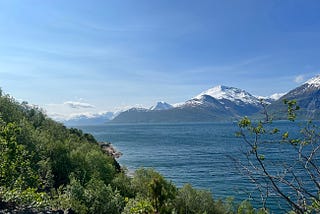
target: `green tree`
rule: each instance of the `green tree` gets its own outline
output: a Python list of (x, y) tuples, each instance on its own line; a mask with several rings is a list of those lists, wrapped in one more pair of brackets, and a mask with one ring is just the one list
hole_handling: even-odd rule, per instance
[(0, 201), (4, 200), (8, 202), (14, 203), (20, 206), (45, 207), (48, 203), (49, 197), (45, 192), (41, 192), (39, 187), (43, 184), (41, 181), (38, 173), (34, 166), (33, 158), (31, 153), (29, 153), (25, 146), (18, 143), (17, 140), (17, 136), (20, 135), (21, 129), (11, 122), (7, 124), (2, 120), (0, 119), (0, 193)]
[(101, 180), (93, 178), (86, 186), (84, 195), (85, 197), (87, 207), (89, 207), (89, 213), (101, 213), (120, 214), (124, 206), (124, 200), (123, 198), (117, 190), (113, 190), (110, 185), (107, 185)]
[(25, 189), (29, 187), (37, 187), (39, 183), (39, 178), (36, 171), (32, 168), (31, 155), (25, 148), (24, 146), (17, 143), (16, 136), (19, 134), (20, 130), (14, 123), (10, 123), (6, 124), (0, 120), (0, 176), (0, 186), (3, 186), (9, 189), (18, 188)]
[(175, 197), (176, 193), (176, 188), (172, 183), (168, 182), (160, 175), (156, 177), (152, 178), (152, 179), (149, 184), (149, 193), (152, 199), (152, 203), (156, 210), (161, 212), (162, 213), (171, 213), (171, 212), (173, 208), (173, 201)]
[(247, 200), (242, 201), (238, 206), (237, 211), (236, 213), (239, 214), (268, 214), (268, 211), (263, 208), (258, 209), (258, 210), (253, 207), (251, 203)]
[(155, 210), (151, 202), (147, 199), (143, 199), (139, 197), (136, 198), (128, 199), (127, 203), (122, 213), (123, 214), (148, 214), (155, 213)]
[(70, 183), (66, 188), (58, 190), (55, 194), (55, 200), (52, 205), (56, 208), (65, 210), (70, 209), (74, 210), (77, 213), (93, 213), (91, 214), (101, 213), (120, 214), (124, 207), (124, 199), (117, 190), (113, 190), (110, 185), (106, 185), (103, 181), (97, 178), (93, 178), (84, 186), (71, 174)]
[(142, 198), (149, 199), (157, 212), (164, 213), (171, 213), (173, 209), (173, 201), (176, 195), (176, 187), (172, 183), (167, 181), (157, 172), (152, 169), (142, 169), (137, 170), (134, 175), (132, 182), (134, 188), (138, 196)]
[(121, 195), (128, 198), (134, 198), (136, 194), (134, 188), (132, 184), (132, 178), (128, 177), (125, 173), (126, 172), (123, 172), (116, 174), (114, 178), (111, 183), (113, 189), (118, 189), (116, 190), (120, 191)]
[(212, 195), (209, 191), (199, 190), (194, 189), (190, 184), (185, 184), (182, 188), (178, 190), (177, 196), (175, 200), (175, 206), (177, 213), (182, 214), (186, 213), (193, 214), (204, 214), (202, 213), (212, 214), (227, 213), (227, 211), (221, 203), (216, 203), (213, 199)]

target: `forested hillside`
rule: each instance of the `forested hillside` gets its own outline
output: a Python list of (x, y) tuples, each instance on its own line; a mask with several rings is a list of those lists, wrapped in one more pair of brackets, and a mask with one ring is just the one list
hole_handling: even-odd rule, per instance
[[(92, 208), (98, 199), (94, 189), (89, 188), (96, 188), (109, 194), (109, 196), (121, 201), (118, 193), (108, 186), (120, 170), (117, 164), (113, 158), (106, 155), (102, 152), (99, 145), (91, 134), (83, 134), (81, 130), (73, 129), (68, 129), (64, 126), (50, 119), (39, 109), (32, 107), (25, 102), (20, 104), (8, 95), (4, 95), (1, 91), (0, 104), (0, 156), (1, 160), (0, 165), (0, 194), (1, 206), (5, 207), (6, 205), (24, 207), (31, 207), (45, 209), (64, 209), (71, 208), (77, 210), (87, 212)], [(87, 196), (82, 195), (81, 199), (75, 197), (75, 191), (87, 190)], [(86, 205), (91, 203), (90, 207)]]
[(182, 188), (178, 188), (173, 184), (165, 179), (158, 173), (151, 169), (143, 169), (137, 170), (132, 178), (128, 177), (113, 158), (102, 151), (99, 144), (91, 134), (83, 134), (81, 130), (67, 127), (48, 118), (40, 109), (31, 106), (24, 102), (20, 103), (10, 96), (0, 91), (0, 213), (50, 213), (54, 212), (77, 213), (204, 213), (233, 213), (239, 208), (243, 209), (244, 205), (249, 210), (253, 210), (250, 205), (244, 204), (235, 207), (220, 201), (214, 201), (210, 192), (193, 189), (190, 185), (186, 185)]

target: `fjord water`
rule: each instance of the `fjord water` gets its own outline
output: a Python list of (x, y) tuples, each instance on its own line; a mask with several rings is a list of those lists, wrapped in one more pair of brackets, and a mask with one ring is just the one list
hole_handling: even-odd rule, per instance
[[(195, 187), (212, 191), (215, 198), (225, 198), (229, 196), (234, 197), (236, 202), (252, 197), (260, 199), (258, 194), (246, 176), (242, 174), (231, 157), (241, 160), (245, 160), (245, 144), (241, 138), (235, 137), (238, 130), (237, 123), (191, 123), (189, 124), (135, 124), (92, 126), (78, 127), (87, 132), (93, 134), (100, 141), (110, 142), (124, 155), (118, 160), (120, 164), (128, 168), (129, 172), (141, 167), (150, 167), (154, 168), (170, 180), (180, 187), (186, 183), (190, 183)], [(276, 162), (282, 160), (284, 160), (292, 155), (292, 149), (286, 145), (280, 144), (267, 143), (264, 155), (268, 159)], [(287, 123), (276, 123), (277, 127), (281, 130), (287, 130), (295, 132), (298, 130)], [(268, 203), (274, 211), (280, 209), (277, 205), (278, 200), (275, 199)], [(254, 200), (252, 203), (258, 205)]]

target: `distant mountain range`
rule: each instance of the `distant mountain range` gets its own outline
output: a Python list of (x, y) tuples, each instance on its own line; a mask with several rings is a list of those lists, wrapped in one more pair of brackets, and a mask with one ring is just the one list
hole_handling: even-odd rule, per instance
[(78, 117), (65, 122), (66, 125), (90, 125), (106, 123), (157, 123), (186, 122), (202, 122), (231, 121), (246, 116), (251, 116), (255, 118), (259, 117), (262, 108), (261, 103), (262, 98), (268, 105), (268, 112), (272, 115), (274, 119), (285, 119), (287, 108), (283, 103), (283, 99), (296, 100), (301, 109), (298, 113), (298, 119), (320, 119), (320, 75), (309, 80), (300, 86), (285, 94), (275, 94), (269, 97), (263, 97), (255, 96), (244, 90), (237, 88), (220, 85), (207, 90), (194, 97), (182, 103), (172, 105), (165, 102), (159, 102), (155, 105), (149, 108), (132, 108), (115, 114), (110, 112), (103, 114)]
[(241, 89), (219, 85), (201, 93), (193, 98), (183, 103), (175, 105), (171, 105), (163, 102), (159, 106), (159, 102), (156, 106), (166, 107), (164, 108), (155, 110), (152, 108), (149, 109), (135, 108), (130, 109), (121, 113), (110, 122), (115, 123), (142, 123), (165, 122), (201, 122), (222, 121), (226, 121), (246, 115), (251, 115), (257, 112), (261, 109), (259, 98)]
[(106, 113), (94, 114), (83, 114), (77, 115), (69, 119), (62, 121), (65, 125), (70, 126), (74, 126), (93, 125), (98, 125), (107, 123), (115, 117), (115, 114), (112, 112), (104, 112)]

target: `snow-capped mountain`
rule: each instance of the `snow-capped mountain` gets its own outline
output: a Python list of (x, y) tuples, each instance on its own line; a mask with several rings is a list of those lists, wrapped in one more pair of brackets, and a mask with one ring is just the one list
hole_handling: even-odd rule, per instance
[(261, 108), (260, 107), (260, 99), (257, 97), (252, 95), (244, 90), (233, 87), (223, 86), (224, 85), (221, 85), (214, 87), (203, 92), (191, 99), (180, 105), (180, 107), (182, 107), (188, 105), (196, 106), (199, 105), (207, 105), (207, 106), (213, 103), (214, 102), (216, 107), (218, 103), (222, 105), (224, 109), (229, 110), (235, 108), (235, 106), (252, 106)]
[(158, 103), (154, 106), (150, 107), (149, 111), (150, 110), (167, 110), (173, 108), (173, 106), (165, 102), (161, 101), (162, 102), (156, 102)]
[(300, 86), (292, 90), (283, 96), (278, 100), (270, 105), (268, 109), (274, 114), (276, 118), (284, 119), (287, 111), (287, 107), (283, 103), (283, 99), (292, 100), (296, 100), (298, 105), (300, 109), (297, 113), (299, 119), (320, 119), (320, 75), (310, 79)]
[(188, 105), (201, 106), (205, 106), (209, 107), (213, 110), (219, 108), (221, 114), (222, 108), (226, 115), (234, 118), (245, 115), (250, 115), (260, 110), (261, 108), (261, 102), (259, 98), (250, 94), (246, 91), (238, 88), (220, 85), (215, 87), (214, 87), (203, 92), (198, 95), (192, 99), (186, 102), (184, 106)]
[(320, 75), (318, 75), (314, 77), (305, 82), (304, 84), (307, 84), (309, 87), (320, 88)]
[[(310, 79), (300, 86), (292, 90), (285, 95), (284, 98), (289, 99), (295, 99), (303, 97), (310, 97), (314, 98), (314, 97), (320, 89), (320, 75), (319, 75)], [(307, 103), (301, 103), (301, 105), (305, 105)]]
[(149, 109), (150, 110), (131, 109), (122, 113), (113, 119), (112, 122), (134, 123), (137, 122), (192, 122), (199, 121), (197, 122), (223, 121), (230, 120), (247, 115), (251, 115), (257, 112), (261, 109), (260, 100), (256, 97), (241, 89), (225, 86), (217, 86), (203, 92), (191, 99), (183, 103), (176, 104), (172, 106), (163, 102), (159, 102), (156, 106)]
[(197, 96), (194, 98), (199, 98), (204, 95), (208, 95), (214, 98), (223, 102), (223, 100), (227, 100), (240, 104), (244, 103), (247, 104), (260, 105), (260, 100), (256, 97), (252, 95), (244, 90), (233, 87), (223, 86), (224, 85), (219, 85), (217, 86), (212, 88), (205, 91), (201, 93)]

